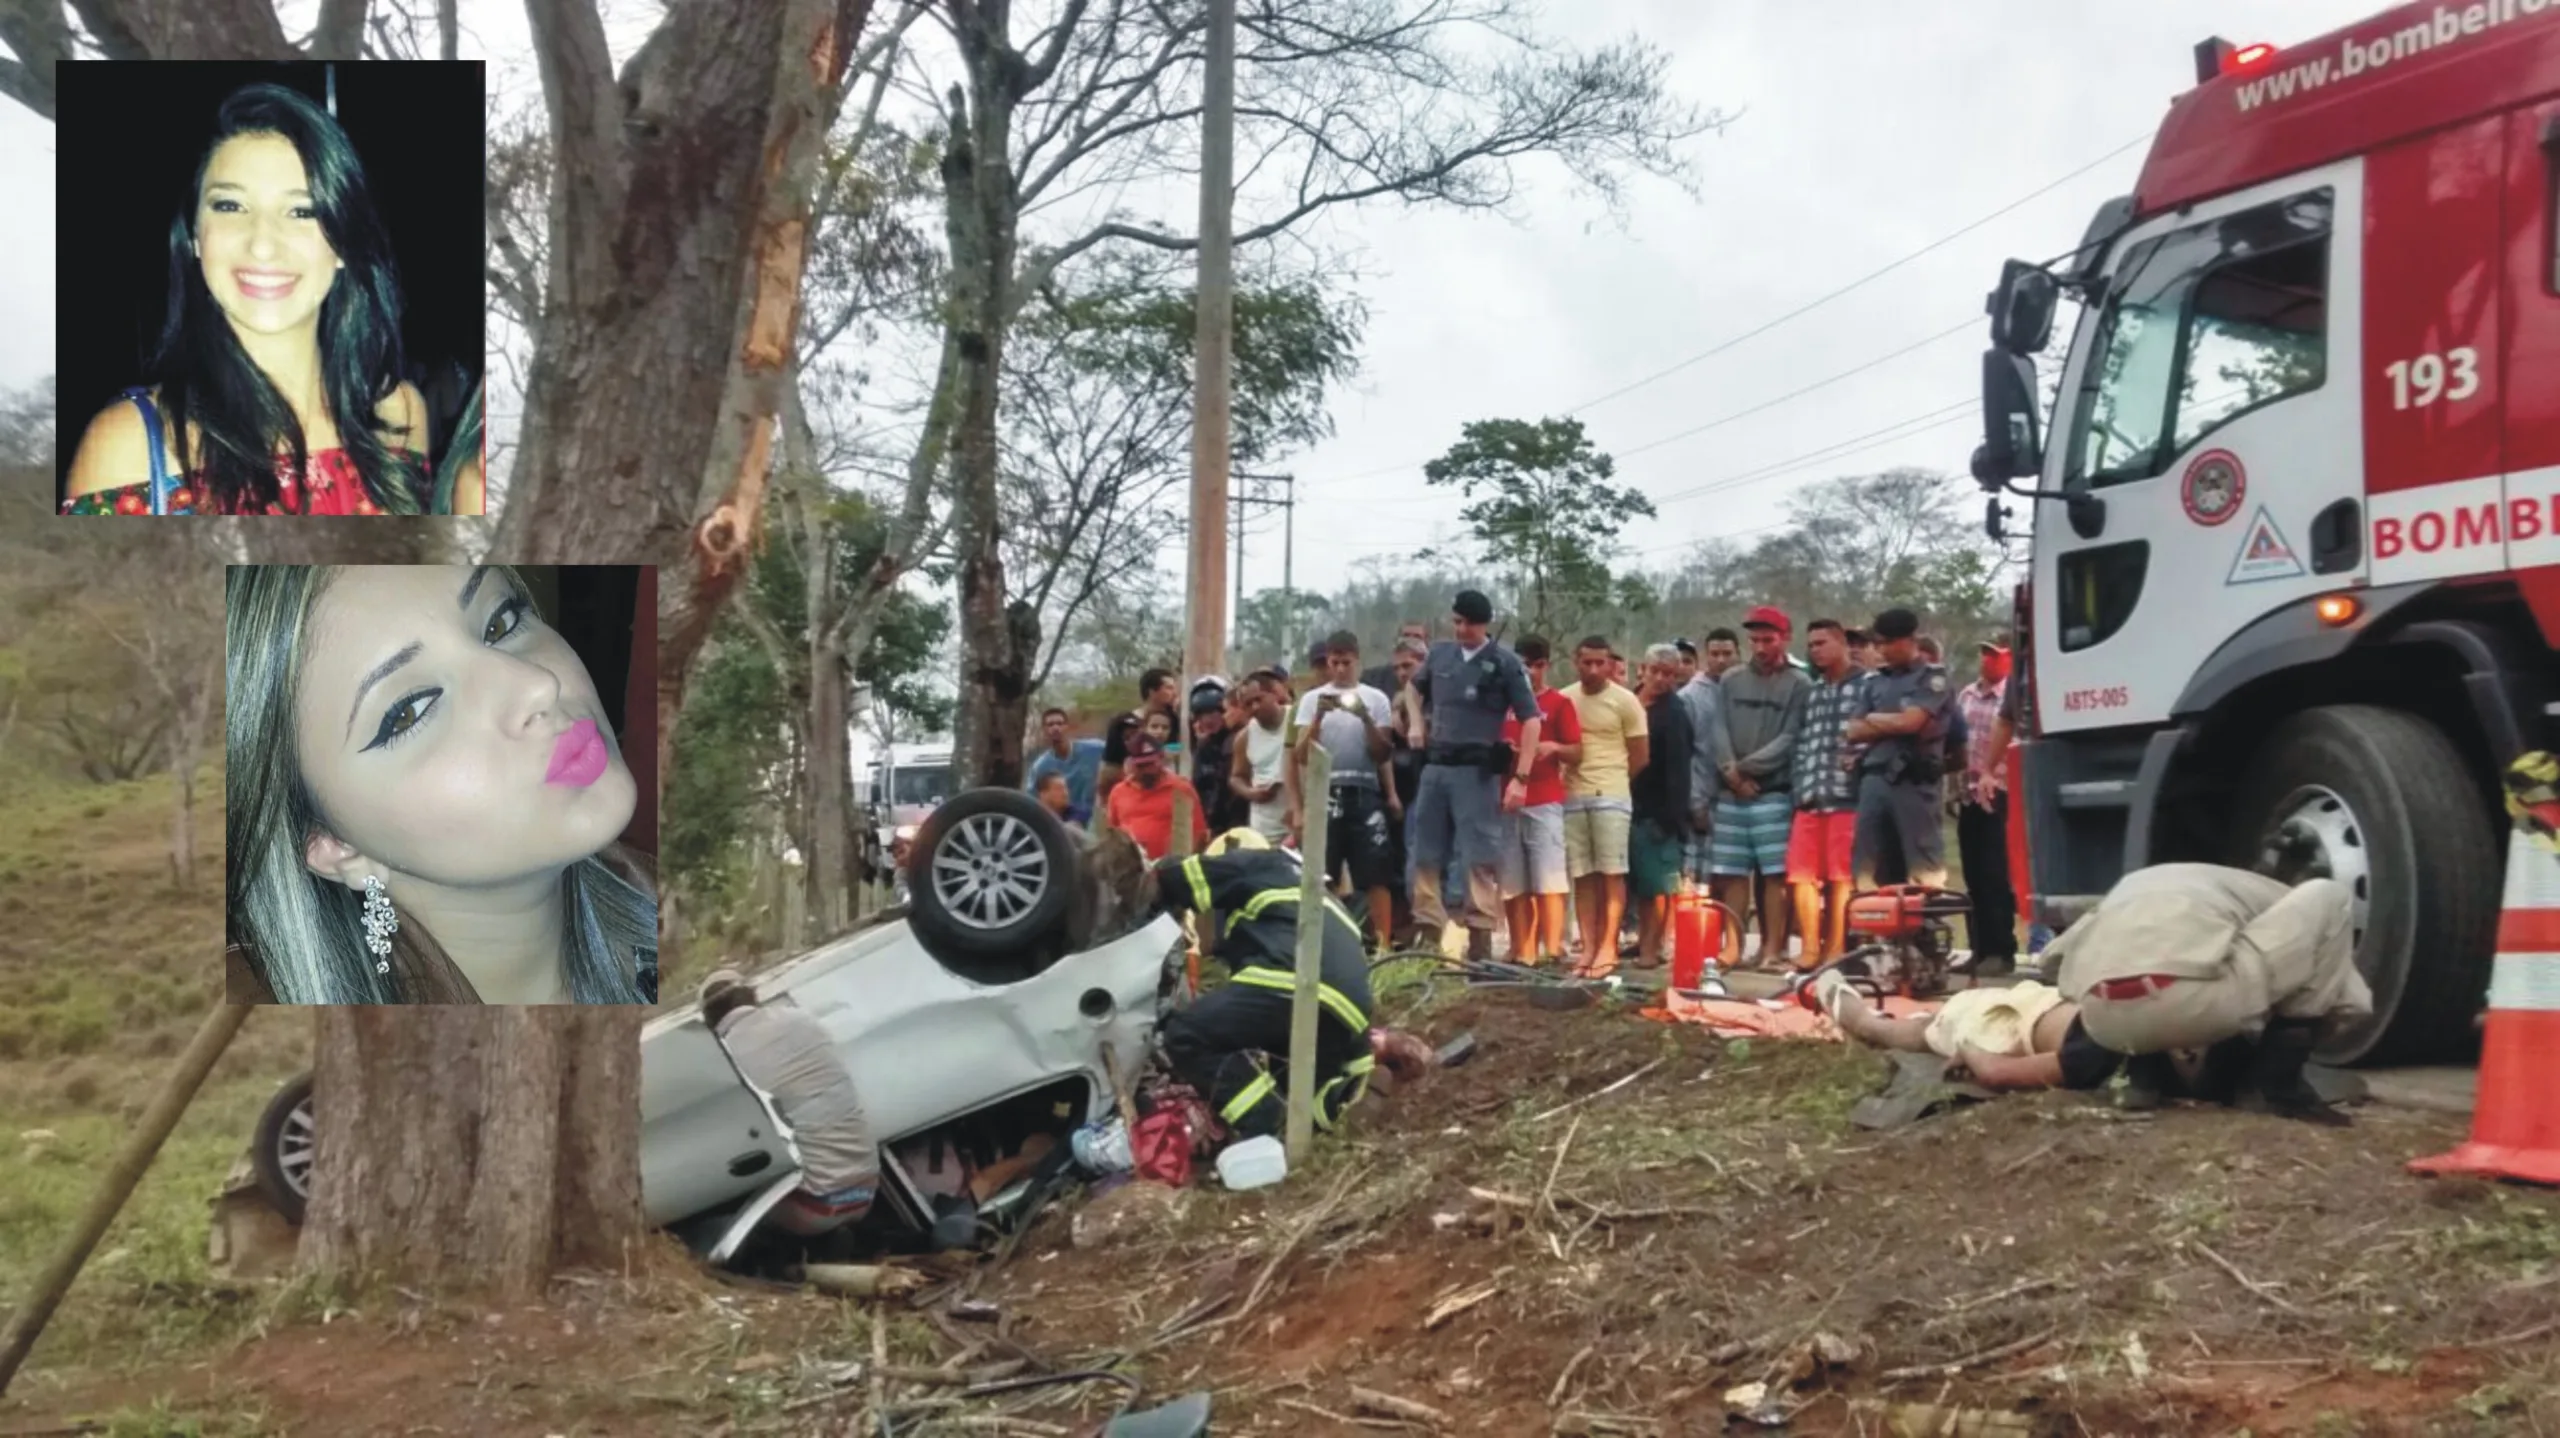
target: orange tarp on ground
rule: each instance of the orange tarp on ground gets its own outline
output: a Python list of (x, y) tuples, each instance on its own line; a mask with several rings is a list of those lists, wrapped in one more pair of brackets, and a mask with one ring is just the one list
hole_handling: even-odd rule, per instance
[[(1641, 1010), (1639, 1016), (1661, 1022), (1694, 1023), (1726, 1037), (1791, 1038), (1838, 1042), (1844, 1037), (1830, 1018), (1794, 1000), (1694, 999), (1673, 990), (1665, 990), (1658, 1005)], [(1924, 1017), (1934, 1013), (1938, 1005), (1894, 996), (1884, 999), (1880, 1008), (1887, 1017)]]

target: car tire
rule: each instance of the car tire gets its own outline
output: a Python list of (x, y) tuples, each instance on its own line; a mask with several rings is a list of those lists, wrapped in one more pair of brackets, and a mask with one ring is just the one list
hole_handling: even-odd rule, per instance
[(305, 1216), (315, 1134), (312, 1077), (307, 1072), (288, 1081), (270, 1100), (259, 1119), (251, 1155), (254, 1179), (262, 1195), (289, 1224), (299, 1227)]
[(2299, 880), (2305, 846), (2345, 856), (2339, 878), (2355, 891), (2363, 921), (2356, 959), (2374, 997), (2374, 1017), (2330, 1039), (2316, 1057), (2330, 1064), (2406, 1062), (2458, 1056), (2477, 1040), (2472, 1021), (2484, 994), (2501, 904), (2504, 863), (2493, 823), (2464, 757), (2438, 728), (2414, 714), (2376, 706), (2340, 705), (2305, 710), (2282, 723), (2253, 756), (2232, 817), (2233, 864)]
[(1091, 928), (1091, 903), (1082, 878), (1080, 848), (1063, 824), (1029, 795), (1002, 787), (966, 790), (935, 809), (919, 828), (908, 862), (909, 924), (928, 952), (953, 973), (980, 983), (1003, 984), (1029, 978), (1083, 944)]

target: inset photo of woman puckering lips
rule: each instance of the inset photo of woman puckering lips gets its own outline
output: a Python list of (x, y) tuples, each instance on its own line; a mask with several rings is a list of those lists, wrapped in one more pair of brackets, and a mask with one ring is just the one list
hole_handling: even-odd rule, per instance
[(227, 990), (232, 1003), (655, 1003), (657, 984), (656, 570), (637, 566), (263, 566), (233, 566), (227, 573)]
[(480, 63), (275, 63), (79, 61), (58, 66), (59, 224), (59, 512), (68, 515), (396, 515), (485, 513), (480, 388), (486, 336), (481, 208), (486, 75)]

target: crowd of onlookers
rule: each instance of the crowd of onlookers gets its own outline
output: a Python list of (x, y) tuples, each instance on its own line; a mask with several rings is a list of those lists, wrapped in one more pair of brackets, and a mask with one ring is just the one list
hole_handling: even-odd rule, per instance
[[(1064, 822), (1124, 829), (1150, 857), (1205, 844), (1211, 834), (1247, 827), (1275, 844), (1296, 845), (1321, 821), (1331, 878), (1364, 903), (1369, 935), (1379, 947), (1464, 924), (1472, 953), (1489, 955), (1498, 930), (1516, 961), (1562, 963), (1589, 977), (1668, 958), (1674, 900), (1688, 885), (1708, 893), (1757, 934), (1744, 963), (1811, 965), (1841, 952), (1850, 894), (1886, 882), (1944, 886), (1949, 816), (1971, 905), (1972, 969), (1985, 977), (2010, 971), (2019, 948), (2007, 833), (2010, 652), (2003, 634), (1979, 639), (1977, 677), (1960, 684), (1912, 610), (1887, 608), (1863, 628), (1817, 617), (1801, 633), (1778, 607), (1753, 607), (1738, 626), (1646, 646), (1631, 658), (1603, 634), (1560, 645), (1535, 635), (1505, 645), (1489, 635), (1490, 604), (1473, 590), (1458, 595), (1449, 639), (1417, 620), (1402, 626), (1387, 662), (1364, 668), (1359, 637), (1343, 630), (1312, 646), (1301, 673), (1276, 664), (1233, 681), (1147, 670), (1135, 709), (1112, 715), (1099, 738), (1079, 737), (1065, 709), (1045, 711), (1028, 785)], [(1331, 760), (1323, 793), (1308, 793), (1308, 756), (1320, 745)]]

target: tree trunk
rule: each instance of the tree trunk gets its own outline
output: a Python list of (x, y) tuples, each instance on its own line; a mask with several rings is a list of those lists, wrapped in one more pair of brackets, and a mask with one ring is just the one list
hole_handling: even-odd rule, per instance
[(1010, 0), (977, 0), (954, 13), (969, 83), (950, 95), (951, 138), (942, 162), (951, 268), (950, 323), (957, 329), (958, 397), (954, 439), (963, 677), (954, 747), (956, 771), (964, 784), (1018, 787), (1022, 776), (1023, 715), (1032, 656), (1014, 643), (1018, 627), (1007, 615), (1001, 537), (998, 401), (1017, 236), (1009, 137), (1023, 62), (1006, 33)]
[(644, 1232), (638, 1180), (638, 1007), (421, 1007), (320, 1009), (315, 1089), (318, 1150), (299, 1256), (304, 1272), (486, 1290), (517, 1299), (537, 1295), (558, 1267), (619, 1265)]
[(545, 312), (537, 329), (522, 440), (493, 554), (517, 562), (570, 562), (604, 554), (662, 565), (658, 744), (669, 759), (683, 692), (696, 656), (744, 569), (760, 523), (778, 401), (797, 326), (814, 173), (871, 0), (795, 0), (773, 5), (679, 5), (668, 12), (647, 63), (635, 65), (627, 104), (591, 0), (529, 5), (557, 161)]

